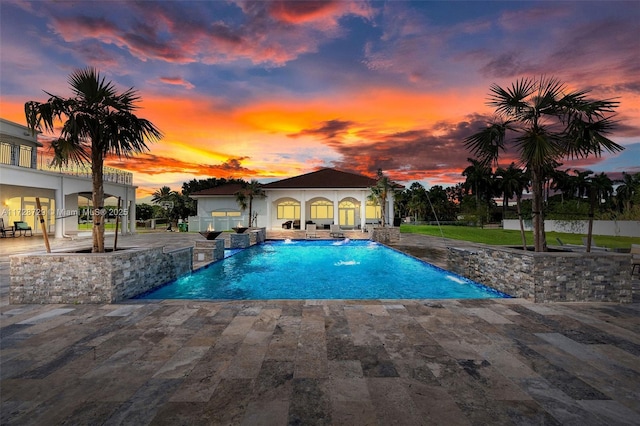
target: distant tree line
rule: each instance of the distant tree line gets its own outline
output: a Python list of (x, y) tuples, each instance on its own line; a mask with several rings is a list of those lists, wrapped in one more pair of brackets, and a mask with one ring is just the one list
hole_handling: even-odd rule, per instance
[[(397, 215), (404, 218), (409, 217), (414, 221), (432, 221), (449, 222), (453, 221), (472, 222), (480, 224), (486, 223), (499, 222), (503, 219), (517, 219), (518, 204), (524, 219), (530, 220), (532, 216), (531, 200), (528, 196), (531, 183), (528, 173), (513, 163), (507, 168), (498, 167), (494, 170), (481, 164), (473, 159), (468, 159), (471, 165), (462, 172), (466, 180), (448, 188), (436, 185), (428, 189), (418, 182), (412, 183), (409, 188), (395, 195), (395, 209)], [(586, 219), (592, 214), (595, 219), (610, 220), (640, 220), (640, 173), (632, 174), (622, 172), (622, 179), (611, 179), (607, 174), (575, 169), (558, 170), (553, 169), (545, 176), (544, 185), (545, 219), (568, 220)]]

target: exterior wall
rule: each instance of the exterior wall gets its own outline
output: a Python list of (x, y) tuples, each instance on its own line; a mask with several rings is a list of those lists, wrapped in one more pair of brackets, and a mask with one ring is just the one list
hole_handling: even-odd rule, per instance
[[(593, 235), (640, 237), (640, 221), (613, 221), (595, 220), (593, 223)], [(588, 220), (565, 221), (545, 220), (545, 231), (551, 232), (552, 231), (566, 233), (582, 234), (586, 235), (588, 231)], [(510, 230), (520, 230), (519, 221), (514, 219), (503, 220), (503, 228)], [(531, 221), (524, 221), (525, 230), (533, 230)]]
[[(222, 197), (224, 196), (217, 196), (215, 197), (198, 197), (197, 202), (197, 212), (198, 216), (193, 217), (189, 217), (189, 231), (194, 231), (198, 232), (206, 230), (210, 223), (215, 230), (225, 231), (237, 226), (239, 222), (244, 226), (248, 226), (248, 208), (242, 212), (242, 215), (237, 217), (229, 217), (226, 223), (219, 220), (214, 220), (212, 216), (213, 211), (227, 210), (236, 211), (240, 210), (239, 206), (234, 196)], [(257, 222), (256, 226), (261, 227), (266, 226), (266, 198), (255, 198), (252, 203), (252, 211), (258, 213)]]
[[(339, 223), (339, 209), (338, 204), (345, 199), (354, 199), (360, 204), (360, 208), (355, 212), (355, 222), (353, 227), (357, 229), (367, 224), (377, 224), (379, 220), (375, 218), (366, 218), (366, 202), (371, 191), (367, 189), (271, 189), (266, 191), (266, 197), (253, 199), (252, 211), (257, 213), (257, 222), (255, 226), (270, 229), (281, 229), (284, 222), (291, 219), (299, 219), (303, 230), (305, 222), (312, 220), (316, 223), (322, 225), (326, 224)], [(189, 232), (197, 232), (206, 230), (209, 224), (214, 222), (211, 213), (225, 209), (238, 211), (239, 207), (234, 196), (198, 196), (198, 216), (189, 217)], [(331, 201), (334, 206), (333, 218), (328, 219), (311, 219), (311, 202), (316, 199), (325, 199)], [(300, 203), (300, 218), (277, 219), (277, 203), (284, 199), (291, 199)], [(393, 217), (393, 197), (390, 196), (387, 203), (387, 215), (389, 219), (386, 223), (392, 223)], [(238, 222), (242, 222), (245, 227), (248, 222), (248, 208), (240, 218), (231, 219), (236, 222), (231, 225), (236, 226)], [(213, 224), (215, 230), (227, 230)]]
[(77, 253), (52, 253), (15, 255), (10, 257), (11, 278), (10, 291), (10, 304), (57, 303), (113, 303), (128, 299), (191, 272), (193, 261), (193, 248), (189, 247), (165, 253), (162, 248), (120, 250), (114, 253), (93, 254)]
[(471, 249), (449, 248), (447, 262), (449, 270), (501, 291), (515, 297), (525, 298), (539, 303), (550, 302), (584, 302), (588, 301), (632, 303), (632, 289), (630, 271), (630, 255), (604, 252), (592, 253), (551, 252), (539, 253), (506, 248), (483, 247)]
[[(2, 217), (7, 224), (20, 219), (30, 224), (34, 233), (42, 233), (41, 226), (35, 226), (35, 205), (24, 197), (37, 197), (49, 200), (47, 205), (42, 208), (49, 214), (44, 217), (48, 225), (47, 232), (53, 232), (56, 237), (63, 237), (68, 232), (77, 231), (77, 217), (71, 217), (77, 208), (77, 194), (81, 192), (92, 192), (91, 167), (86, 165), (70, 165), (63, 168), (49, 167), (49, 158), (44, 157), (36, 150), (43, 145), (37, 141), (37, 136), (26, 127), (0, 118), (0, 192), (3, 198)], [(121, 197), (123, 209), (129, 209), (129, 215), (121, 218), (121, 233), (135, 233), (135, 187), (131, 183), (134, 174), (105, 166), (104, 171), (104, 192), (110, 196)], [(76, 196), (73, 206), (66, 204), (70, 196)], [(22, 158), (29, 154), (31, 158)]]
[(360, 209), (356, 213), (356, 218), (354, 227), (359, 227), (366, 223), (365, 210), (366, 203), (370, 190), (366, 189), (284, 189), (274, 190), (276, 189), (267, 191), (267, 221), (266, 226), (270, 229), (274, 229), (281, 228), (286, 219), (278, 219), (277, 214), (277, 202), (282, 199), (290, 198), (300, 202), (300, 220), (303, 225), (309, 220), (315, 220), (311, 218), (310, 209), (310, 202), (315, 199), (326, 199), (333, 202), (334, 206), (333, 218), (320, 221), (317, 223), (339, 223), (339, 211), (338, 204), (345, 199), (356, 199), (360, 204)]

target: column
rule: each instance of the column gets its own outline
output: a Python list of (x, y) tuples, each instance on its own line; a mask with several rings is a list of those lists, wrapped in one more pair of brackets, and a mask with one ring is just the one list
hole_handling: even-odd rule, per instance
[(306, 192), (303, 190), (300, 197), (301, 198), (300, 203), (301, 203), (300, 214), (300, 230), (305, 230), (306, 228)]
[(333, 199), (334, 205), (334, 224), (339, 225), (339, 198), (338, 191), (334, 191), (334, 195)]
[(135, 207), (135, 196), (134, 199), (129, 201), (129, 233), (131, 234), (135, 234), (136, 232), (136, 221), (135, 214), (136, 216)]
[(363, 191), (362, 194), (360, 201), (360, 227), (363, 232), (365, 231), (366, 225), (366, 206), (367, 196), (366, 191)]
[(55, 217), (61, 217), (61, 219), (55, 220), (54, 230), (55, 238), (63, 238), (64, 234), (64, 223), (66, 219), (67, 214), (66, 210), (66, 206), (64, 200), (65, 199), (63, 191), (64, 185), (63, 186), (64, 179), (61, 175), (60, 180), (60, 184), (59, 188), (54, 190), (55, 208), (54, 212)]

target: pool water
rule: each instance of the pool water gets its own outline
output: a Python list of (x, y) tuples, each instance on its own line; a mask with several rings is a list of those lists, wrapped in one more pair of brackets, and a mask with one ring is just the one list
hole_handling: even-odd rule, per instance
[(374, 242), (366, 241), (337, 241), (318, 240), (314, 241), (272, 241), (239, 251), (224, 259), (139, 297), (143, 299), (218, 299), (231, 300), (300, 299), (417, 299), (472, 298), (499, 298), (507, 295)]

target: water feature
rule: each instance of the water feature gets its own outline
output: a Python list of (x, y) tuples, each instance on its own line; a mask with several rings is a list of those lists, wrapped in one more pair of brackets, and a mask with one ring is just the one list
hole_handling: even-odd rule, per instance
[(242, 250), (224, 259), (140, 297), (147, 299), (223, 299), (227, 300), (258, 299), (396, 299), (486, 298), (509, 297), (504, 294), (379, 244), (368, 241), (350, 241), (345, 239), (340, 241), (319, 240), (309, 241), (292, 240), (266, 243)]

